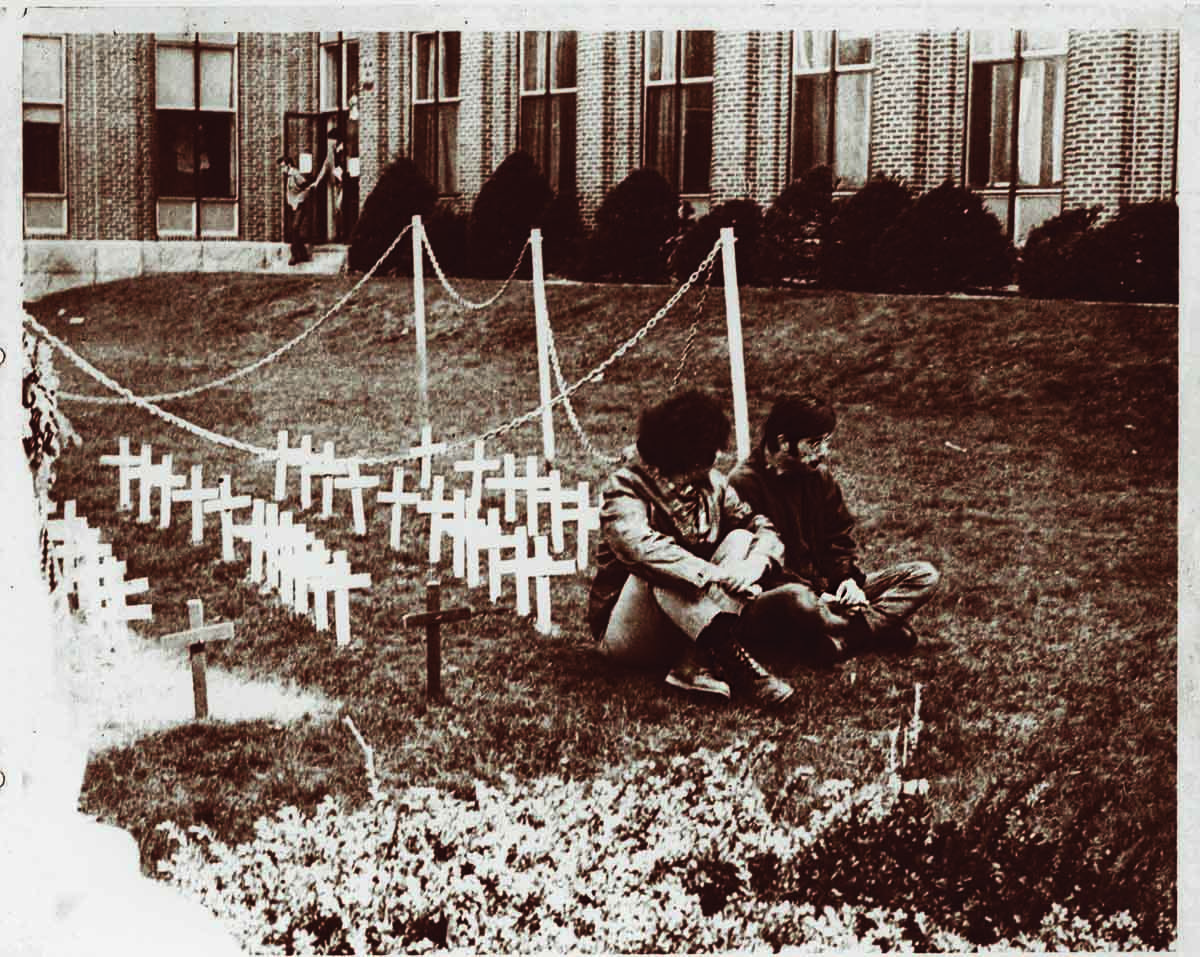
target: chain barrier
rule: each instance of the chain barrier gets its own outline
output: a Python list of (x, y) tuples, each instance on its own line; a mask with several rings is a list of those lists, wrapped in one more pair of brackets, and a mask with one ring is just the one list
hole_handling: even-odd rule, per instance
[(695, 311), (696, 317), (690, 328), (678, 366), (672, 380), (671, 390), (673, 391), (678, 388), (691, 353), (698, 337), (708, 294), (711, 277), (715, 267), (715, 258), (710, 264), (702, 285), (700, 298)]
[(448, 295), (457, 305), (469, 310), (480, 310), (487, 309), (500, 299), (515, 278), (523, 260), (525, 252), (529, 247), (531, 240), (527, 238), (519, 253), (515, 264), (509, 276), (504, 282), (496, 294), (489, 299), (479, 302), (473, 302), (462, 295), (451, 285), (446, 277), (426, 234), (422, 230), (422, 238), (424, 247), (428, 254), (438, 279)]
[(562, 370), (552, 330), (548, 327), (547, 343), (549, 356), (559, 393), (564, 396), (563, 407), (569, 423), (582, 447), (593, 459), (604, 464), (613, 465), (620, 461), (620, 457), (611, 455), (598, 449), (582, 426), (567, 393), (567, 385)]
[[(361, 279), (313, 324), (275, 350), (253, 363), (209, 383), (174, 392), (138, 397), (149, 402), (161, 402), (186, 398), (227, 384), (254, 372), (278, 358), (310, 336), (345, 305), (372, 277), (411, 228), (411, 222), (397, 236), (383, 254)], [(123, 404), (132, 400), (125, 398), (59, 392), (61, 398), (97, 405)], [(122, 395), (129, 394), (126, 390), (122, 390)]]

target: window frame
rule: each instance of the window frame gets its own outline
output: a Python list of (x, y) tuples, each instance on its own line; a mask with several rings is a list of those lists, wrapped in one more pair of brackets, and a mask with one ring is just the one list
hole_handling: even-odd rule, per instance
[[(433, 160), (431, 167), (434, 171), (435, 187), (440, 198), (459, 196), (461, 191), (457, 154), (452, 158), (454, 185), (453, 190), (445, 190), (440, 180), (441, 154), (441, 122), (443, 118), (443, 107), (454, 105), (455, 139), (456, 144), (462, 98), (461, 67), (461, 31), (438, 31), (419, 31), (411, 34), (410, 49), (411, 66), (410, 71), (411, 90), (410, 105), (410, 134), (415, 142), (417, 108), (432, 106), (434, 115)], [(418, 44), (422, 37), (434, 37), (433, 49), (435, 82), (432, 98), (418, 98), (420, 61), (418, 54)], [(445, 72), (442, 62), (445, 44), (444, 37), (449, 33), (455, 33), (459, 38), (459, 73), (458, 92), (453, 96), (449, 96), (444, 92)]]
[[(682, 198), (707, 198), (712, 194), (712, 168), (715, 149), (710, 125), (709, 161), (705, 176), (705, 190), (684, 192), (687, 169), (684, 145), (686, 104), (684, 87), (708, 85), (710, 92), (710, 102), (715, 91), (716, 47), (716, 32), (712, 30), (663, 29), (642, 31), (642, 164), (648, 165), (651, 148), (648, 123), (650, 92), (654, 88), (674, 90), (674, 139), (675, 169), (670, 173), (660, 170)], [(705, 76), (683, 76), (686, 57), (684, 45), (686, 34), (705, 33), (712, 37), (712, 72)], [(650, 36), (655, 33), (663, 35), (662, 47), (664, 65), (668, 48), (665, 37), (672, 36), (672, 76), (651, 79), (651, 47)], [(710, 106), (710, 117), (716, 108)]]
[[(578, 109), (578, 30), (537, 30), (533, 31), (520, 31), (518, 35), (518, 106), (517, 129), (519, 143), (525, 117), (526, 102), (540, 100), (545, 115), (546, 131), (543, 155), (533, 157), (549, 180), (553, 166), (552, 159), (555, 154), (555, 138), (551, 133), (550, 119), (555, 98), (569, 96), (573, 97), (573, 108)], [(574, 37), (575, 55), (575, 80), (572, 86), (556, 86), (554, 80), (554, 37), (567, 33)], [(545, 70), (544, 83), (533, 89), (526, 89), (526, 49), (525, 40), (526, 36), (536, 36), (538, 40), (538, 55)], [(556, 193), (562, 188), (573, 190), (577, 187), (577, 163), (572, 163), (570, 183), (549, 183)], [(578, 151), (578, 128), (576, 124), (573, 142), (569, 147), (573, 156)], [(562, 153), (564, 145), (560, 142), (557, 152)]]
[[(1003, 49), (995, 48), (980, 51), (980, 36), (988, 31), (968, 31), (967, 80), (962, 182), (968, 187), (1005, 204), (1005, 230), (1010, 239), (1017, 238), (1019, 217), (1018, 196), (1035, 197), (1063, 196), (1064, 180), (1066, 66), (1069, 43), (1069, 30), (1055, 30), (1057, 43), (1039, 48), (1027, 45), (1031, 31), (1020, 28), (1011, 28)], [(1055, 143), (1058, 153), (1052, 160), (1058, 171), (1058, 179), (1049, 183), (1023, 184), (1021, 180), (1021, 86), (1026, 63), (1056, 61), (1061, 72), (1062, 96), (1055, 119), (1058, 134)], [(976, 139), (976, 80), (977, 66), (1012, 65), (1013, 89), (1007, 105), (1009, 127), (1006, 147), (1009, 172), (1008, 181), (992, 181), (989, 158), (988, 182), (977, 182), (974, 177), (976, 150), (982, 148)], [(987, 124), (989, 144), (994, 136), (994, 127), (990, 115)], [(1000, 32), (992, 31), (991, 40)], [(1039, 127), (1044, 137), (1045, 127)]]
[[(240, 232), (240, 33), (194, 33), (184, 34), (154, 34), (154, 85), (156, 201), (156, 235), (167, 238), (237, 238)], [(158, 172), (162, 127), (159, 116), (163, 113), (192, 113), (192, 124), (198, 124), (200, 114), (213, 113), (232, 117), (229, 141), (230, 180), (231, 196), (224, 197), (201, 196), (199, 177), (195, 176), (195, 188), (192, 196), (180, 196), (162, 192)], [(159, 51), (164, 48), (190, 50), (192, 71), (192, 107), (159, 106)], [(201, 53), (207, 50), (229, 51), (232, 55), (230, 70), (230, 107), (203, 106)], [(210, 208), (232, 210), (232, 227), (228, 229), (214, 229), (204, 227), (205, 213)], [(164, 213), (171, 209), (181, 209), (190, 202), (190, 213), (191, 229), (164, 227)]]
[[(58, 178), (60, 189), (56, 192), (26, 191), (22, 172), (22, 201), (23, 233), (29, 236), (62, 236), (68, 234), (68, 201), (67, 161), (68, 155), (67, 132), (67, 65), (68, 49), (66, 34), (22, 34), (22, 64), (25, 56), (25, 40), (53, 40), (59, 44), (59, 99), (27, 98), (23, 76), (21, 90), (22, 158), (24, 153), (25, 134), (24, 127), (26, 111), (32, 109), (56, 110), (58, 115)], [(58, 204), (60, 224), (52, 227), (30, 227), (28, 213), (31, 203), (45, 205)]]
[[(796, 169), (798, 158), (796, 146), (797, 129), (795, 112), (796, 105), (797, 79), (804, 77), (824, 77), (828, 85), (828, 101), (825, 134), (826, 142), (825, 157), (818, 163), (810, 164), (809, 169), (816, 165), (827, 165), (837, 178), (838, 140), (837, 135), (838, 77), (844, 75), (860, 73), (869, 75), (865, 116), (863, 120), (865, 131), (865, 156), (863, 182), (839, 188), (835, 187), (836, 192), (853, 192), (870, 180), (873, 147), (872, 136), (875, 91), (874, 76), (876, 68), (877, 39), (875, 33), (859, 33), (851, 31), (792, 29), (789, 48), (790, 62), (788, 93), (789, 99), (788, 122), (788, 169), (792, 179), (799, 178), (809, 171)], [(826, 34), (828, 40), (827, 65), (804, 67), (800, 63), (799, 46), (803, 34)], [(867, 63), (841, 63), (840, 41), (842, 37), (865, 38), (870, 42), (870, 55)]]

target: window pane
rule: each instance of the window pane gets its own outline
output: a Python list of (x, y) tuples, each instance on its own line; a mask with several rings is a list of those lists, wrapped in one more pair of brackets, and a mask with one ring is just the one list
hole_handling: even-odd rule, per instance
[(201, 43), (212, 44), (217, 44), (229, 46), (236, 45), (238, 33), (199, 33), (199, 38)]
[(669, 81), (675, 79), (676, 31), (647, 31), (646, 37), (647, 45), (647, 78), (651, 81)]
[(234, 115), (219, 113), (203, 113), (198, 115), (197, 132), (197, 145), (199, 157), (199, 196), (212, 198), (231, 198), (236, 195), (234, 168)]
[(544, 90), (545, 86), (544, 66), (545, 62), (544, 48), (545, 34), (540, 32), (525, 32), (522, 36), (522, 92), (536, 92)]
[(442, 96), (449, 98), (457, 98), (459, 94), (460, 60), (460, 33), (456, 32), (441, 33), (442, 43)]
[(838, 63), (842, 66), (870, 65), (872, 59), (872, 47), (873, 41), (871, 35), (855, 35), (838, 33)]
[(552, 88), (559, 89), (568, 89), (576, 87), (576, 60), (577, 34), (573, 31), (552, 33), (554, 55), (551, 67), (552, 71), (551, 80)]
[(1002, 58), (1015, 56), (1015, 31), (1011, 29), (1001, 29), (997, 30), (971, 30), (971, 53), (973, 58)]
[(708, 84), (686, 86), (683, 90), (685, 108), (683, 122), (683, 164), (681, 193), (707, 193), (709, 189), (709, 178), (712, 155), (712, 87)]
[(825, 165), (831, 162), (828, 133), (829, 129), (830, 83), (827, 75), (796, 77), (794, 85), (793, 108), (793, 149), (792, 178), (799, 178), (816, 166)]
[(434, 70), (435, 64), (434, 46), (437, 38), (431, 34), (425, 34), (415, 37), (415, 52), (414, 56), (415, 68), (414, 96), (416, 100), (426, 101), (433, 100), (436, 87)]
[(335, 42), (339, 39), (339, 35), (337, 31), (320, 31), (319, 36), (320, 42), (325, 43), (331, 43)]
[(227, 202), (201, 202), (200, 207), (200, 229), (201, 235), (217, 235), (228, 236), (236, 233), (237, 223), (237, 207), (235, 203)]
[(1061, 30), (1034, 30), (1032, 31), (1024, 31), (1022, 37), (1022, 50), (1027, 53), (1065, 51), (1067, 47), (1067, 31)]
[(438, 115), (439, 147), (439, 177), (437, 183), (440, 192), (444, 194), (458, 193), (457, 176), (457, 142), (458, 104), (444, 104), (439, 107)]
[(201, 80), (201, 99), (200, 108), (205, 109), (231, 109), (235, 108), (234, 95), (234, 56), (232, 50), (221, 50), (201, 49), (200, 54)]
[(158, 196), (177, 197), (195, 196), (195, 134), (194, 113), (185, 112), (161, 111), (157, 114), (158, 167)]
[(843, 184), (856, 187), (864, 184), (867, 178), (869, 146), (871, 74), (867, 73), (839, 74), (837, 81), (836, 114), (835, 120), (836, 142), (834, 172)]
[(521, 99), (520, 110), (520, 148), (534, 158), (540, 168), (544, 165), (544, 161), (548, 132), (545, 114), (546, 108), (544, 97), (526, 97)]
[(62, 78), (62, 39), (55, 38), (25, 37), (23, 43), (23, 96), (26, 101), (43, 102), (63, 102)]
[(832, 32), (823, 30), (806, 30), (795, 32), (795, 56), (794, 71), (798, 73), (829, 69), (831, 65)]
[(989, 171), (989, 184), (1008, 184), (1012, 178), (1011, 161), (1012, 104), (1014, 77), (1014, 68), (1012, 63), (1004, 63), (993, 66), (993, 94), (991, 106), (991, 157)]
[(359, 81), (359, 43), (356, 41), (345, 44), (345, 56), (346, 60), (342, 108), (350, 109), (351, 99), (357, 97)]
[(683, 76), (687, 78), (713, 77), (714, 47), (714, 35), (712, 31), (686, 31), (683, 36), (683, 50), (684, 63)]
[(194, 200), (174, 201), (169, 200), (165, 201), (160, 199), (157, 205), (157, 225), (159, 234), (174, 233), (184, 233), (194, 236), (195, 226), (194, 216), (195, 208)]
[(668, 86), (647, 88), (646, 101), (646, 130), (645, 157), (646, 165), (658, 170), (674, 187), (678, 189), (678, 159), (676, 151), (676, 125), (677, 121), (676, 98), (677, 88)]
[(159, 109), (170, 108), (191, 108), (195, 106), (194, 91), (195, 82), (193, 52), (191, 48), (159, 46), (157, 50), (156, 94), (156, 104)]
[(432, 105), (414, 106), (413, 120), (412, 159), (430, 183), (436, 184), (436, 170), (434, 166), (436, 150), (436, 107)]
[(180, 197), (201, 196), (215, 198), (232, 198), (235, 194), (235, 185), (233, 143), (234, 118), (231, 114), (164, 111), (157, 113), (158, 139), (158, 166), (159, 196)]
[(968, 144), (968, 184), (973, 187), (982, 187), (988, 185), (990, 169), (991, 133), (992, 66), (985, 64), (976, 64), (971, 70), (971, 83), (970, 122)]
[(23, 192), (28, 193), (61, 193), (61, 122), (32, 121), (27, 118), (23, 124)]
[(337, 109), (339, 105), (339, 85), (341, 69), (341, 49), (336, 45), (322, 46), (320, 56), (320, 109), (326, 111)]
[(26, 197), (24, 204), (26, 231), (35, 232), (64, 234), (66, 230), (66, 198), (36, 198)]
[(552, 98), (551, 146), (551, 168), (548, 175), (551, 187), (557, 191), (570, 191), (575, 189), (576, 183), (576, 103), (575, 94), (558, 94)]
[(1061, 181), (1063, 71), (1058, 60), (1035, 61), (1023, 63), (1021, 86), (1020, 121), (1018, 133), (1019, 165), (1020, 185), (1049, 186)]

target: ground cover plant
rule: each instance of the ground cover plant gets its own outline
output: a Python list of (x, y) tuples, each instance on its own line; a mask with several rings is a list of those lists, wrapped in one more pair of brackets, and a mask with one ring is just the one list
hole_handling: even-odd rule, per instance
[[(673, 696), (656, 676), (623, 671), (595, 659), (582, 621), (588, 576), (556, 581), (553, 637), (443, 576), (446, 601), (466, 601), (490, 613), (445, 630), (446, 707), (425, 707), (423, 647), (399, 620), (424, 604), (425, 535), (414, 521), (396, 554), (377, 514), (365, 539), (352, 536), (347, 508), (317, 528), (376, 583), (352, 602), (356, 647), (338, 653), (329, 638), (242, 582), (244, 565), (220, 565), (216, 541), (191, 547), (185, 521), (162, 532), (116, 512), (116, 475), (96, 463), (124, 435), (204, 466), (206, 478), (231, 470), (237, 486), (269, 497), (272, 469), (127, 407), (64, 405), (83, 444), (58, 459), (55, 499), (73, 498), (137, 576), (149, 577), (156, 620), (141, 632), (158, 635), (186, 627), (186, 598), (203, 597), (208, 617), (237, 620), (237, 635), (210, 657), (244, 674), (284, 677), (336, 699), (373, 747), (385, 792), (427, 787), (444, 804), (478, 802), (478, 788), (500, 789), (514, 807), (560, 782), (568, 789), (638, 772), (643, 811), (683, 781), (640, 765), (767, 741), (775, 748), (727, 772), (739, 800), (762, 801), (771, 822), (754, 833), (787, 834), (824, 805), (823, 782), (874, 780), (885, 765), (886, 740), (921, 683), (924, 727), (916, 773), (930, 785), (883, 836), (863, 846), (863, 828), (843, 827), (799, 865), (759, 880), (728, 829), (681, 861), (678, 895), (725, 905), (711, 915), (720, 923), (745, 904), (768, 945), (796, 944), (824, 911), (800, 912), (805, 900), (846, 901), (848, 929), (866, 941), (870, 913), (934, 913), (936, 897), (1005, 903), (935, 915), (942, 926), (978, 947), (1037, 931), (1055, 904), (1097, 920), (1129, 910), (1133, 926), (1107, 938), (1166, 946), (1174, 928), (1175, 847), (1176, 317), (1175, 309), (999, 299), (940, 299), (742, 289), (750, 411), (757, 423), (778, 389), (815, 388), (832, 393), (842, 415), (836, 445), (868, 568), (910, 556), (930, 559), (943, 570), (943, 589), (914, 622), (925, 638), (909, 659), (863, 658), (832, 671), (797, 672), (798, 708), (785, 715), (707, 706)], [(341, 802), (343, 817), (375, 815), (359, 749), (339, 721), (188, 724), (94, 756), (84, 785), (83, 808), (134, 832), (150, 872), (177, 846), (159, 824), (203, 825), (226, 844), (255, 840), (256, 823), (290, 805), (328, 824), (327, 795)], [(257, 358), (303, 329), (350, 288), (349, 277), (154, 276), (46, 297), (29, 311), (103, 369), (145, 394), (207, 381)], [(339, 454), (399, 452), (418, 438), (409, 281), (373, 279), (325, 328), (260, 373), (169, 407), (205, 427), (265, 446), (281, 427), (336, 443)], [(429, 339), (436, 431), (448, 439), (471, 437), (537, 404), (532, 296), (519, 282), (489, 312), (465, 314), (429, 287)], [(579, 418), (599, 447), (611, 453), (632, 440), (637, 410), (675, 377), (693, 316), (687, 297), (670, 319), (575, 399)], [(548, 307), (569, 381), (594, 368), (666, 301), (665, 288), (550, 285)], [(684, 370), (690, 382), (728, 389), (721, 297), (711, 296)], [(559, 465), (566, 481), (600, 481), (608, 467), (590, 458), (559, 416)], [(506, 434), (503, 449), (530, 455), (541, 449), (535, 426)], [(57, 370), (68, 391), (100, 391), (59, 358)], [(938, 942), (918, 927), (883, 937), (919, 949)], [(466, 295), (482, 300), (496, 283), (463, 282)], [(721, 936), (690, 939), (680, 950), (723, 945)], [(926, 836), (944, 850), (942, 872), (933, 868)], [(1010, 811), (1035, 792), (1015, 832)]]

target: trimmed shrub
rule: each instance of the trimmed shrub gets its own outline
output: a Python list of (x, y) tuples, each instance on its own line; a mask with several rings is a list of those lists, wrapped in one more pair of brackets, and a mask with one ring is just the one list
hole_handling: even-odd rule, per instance
[[(378, 182), (365, 201), (352, 234), (348, 257), (350, 271), (365, 272), (371, 268), (415, 215), (429, 216), (437, 204), (437, 192), (410, 158), (400, 156), (385, 168)], [(412, 266), (411, 244), (402, 242), (392, 252), (380, 267), (378, 274), (398, 273), (411, 276)]]
[(818, 277), (820, 238), (829, 221), (832, 210), (833, 175), (829, 166), (818, 166), (787, 186), (764, 212), (757, 257), (756, 270), (759, 282), (774, 284), (788, 282), (815, 283)]
[[(763, 222), (763, 211), (757, 203), (749, 199), (735, 199), (717, 206), (693, 224), (675, 245), (669, 257), (669, 267), (672, 277), (679, 282), (686, 280), (702, 261), (719, 239), (722, 228), (733, 227), (736, 238), (737, 276), (739, 283), (749, 285), (756, 282), (759, 239)], [(711, 283), (723, 283), (723, 262), (718, 258), (711, 274)]]
[(909, 189), (896, 180), (879, 175), (850, 197), (834, 204), (828, 228), (822, 234), (818, 255), (820, 283), (825, 287), (849, 290), (871, 290), (880, 288), (871, 264), (872, 248), (882, 234), (894, 224), (913, 204)]
[(920, 196), (911, 207), (882, 234), (872, 250), (871, 264), (880, 291), (943, 292), (1007, 285), (1012, 279), (1015, 252), (999, 220), (986, 208), (979, 194), (948, 182)]
[[(491, 278), (508, 278), (533, 227), (540, 225), (553, 195), (547, 180), (528, 153), (518, 150), (509, 154), (495, 170), (481, 189), (473, 206), (468, 224), (468, 245), (470, 250), (471, 270), (474, 275)], [(518, 273), (527, 277), (531, 275), (528, 253)]]
[(1100, 207), (1068, 209), (1031, 230), (1020, 256), (1018, 268), (1018, 283), (1022, 294), (1032, 297), (1049, 298), (1068, 298), (1078, 295), (1081, 285), (1077, 256), (1080, 242), (1094, 223), (1100, 211)]
[(596, 214), (596, 227), (588, 250), (586, 272), (589, 278), (624, 281), (657, 282), (667, 278), (667, 243), (680, 229), (679, 195), (659, 172), (649, 168), (638, 168), (606, 194)]
[(1179, 226), (1178, 207), (1172, 200), (1126, 206), (1110, 222), (1091, 230), (1081, 238), (1077, 254), (1079, 282), (1082, 295), (1103, 300), (1146, 302), (1179, 302)]
[(468, 215), (460, 212), (453, 202), (445, 201), (438, 204), (424, 221), (425, 230), (429, 243), (432, 247), (443, 270), (447, 275), (458, 276), (468, 275), (469, 263), (468, 234)]
[(578, 196), (574, 191), (561, 191), (553, 197), (545, 211), (542, 224), (544, 240), (544, 269), (546, 273), (575, 278), (581, 271), (587, 232), (580, 212)]

